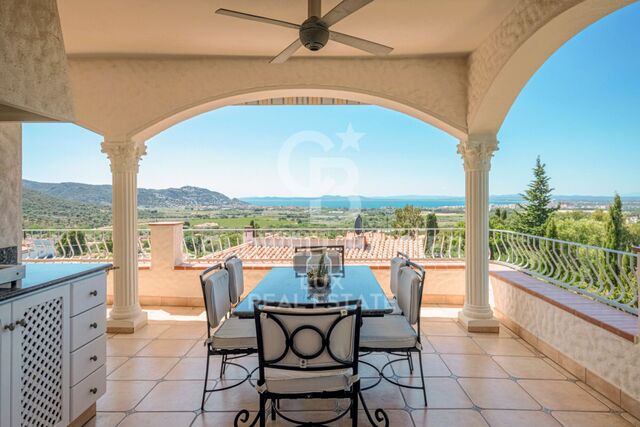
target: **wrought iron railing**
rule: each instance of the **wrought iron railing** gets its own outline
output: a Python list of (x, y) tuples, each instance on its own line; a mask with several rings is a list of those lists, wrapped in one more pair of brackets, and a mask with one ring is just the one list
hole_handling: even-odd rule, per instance
[(554, 284), (588, 296), (631, 313), (638, 314), (638, 254), (546, 238), (504, 230), (490, 230), (491, 259), (495, 262), (517, 269)]
[[(113, 248), (112, 231), (107, 229), (23, 229), (22, 259), (32, 262), (46, 262), (72, 260), (77, 261), (111, 261), (113, 257)], [(150, 231), (142, 228), (138, 233), (138, 255), (140, 261), (150, 261)]]

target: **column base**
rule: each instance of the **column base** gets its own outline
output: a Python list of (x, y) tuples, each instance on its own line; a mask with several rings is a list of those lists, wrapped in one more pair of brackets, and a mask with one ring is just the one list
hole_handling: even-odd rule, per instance
[(471, 318), (465, 315), (461, 309), (458, 315), (458, 320), (462, 325), (468, 332), (491, 333), (498, 333), (500, 324), (498, 320), (494, 317), (486, 319), (479, 319)]
[(147, 312), (142, 311), (135, 316), (136, 317), (125, 319), (114, 319), (110, 317), (107, 318), (107, 333), (123, 333), (128, 334), (133, 333), (141, 328), (147, 324), (148, 318)]

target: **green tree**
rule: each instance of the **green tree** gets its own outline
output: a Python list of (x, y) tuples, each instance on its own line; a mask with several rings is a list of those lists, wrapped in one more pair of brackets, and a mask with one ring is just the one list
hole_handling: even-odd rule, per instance
[(626, 236), (624, 223), (624, 219), (622, 211), (622, 202), (620, 196), (616, 192), (613, 202), (609, 207), (607, 220), (605, 224), (605, 237), (604, 246), (607, 248), (617, 250), (624, 250), (626, 246)]
[(426, 221), (426, 228), (431, 229), (438, 229), (438, 222), (436, 214), (432, 212), (431, 212), (427, 214)]
[(518, 206), (522, 211), (516, 211), (517, 217), (516, 226), (518, 231), (525, 233), (537, 235), (542, 235), (545, 230), (545, 226), (549, 217), (560, 208), (551, 206), (553, 188), (550, 187), (550, 179), (546, 173), (545, 166), (538, 155), (536, 160), (536, 164), (533, 170), (534, 178), (522, 196), (527, 204)]
[(545, 227), (545, 237), (552, 239), (558, 239), (558, 232), (557, 225), (555, 219), (554, 215), (550, 216)]
[(395, 217), (393, 225), (394, 228), (408, 228), (413, 229), (418, 228), (422, 228), (424, 224), (424, 218), (422, 217), (420, 209), (412, 205), (406, 205), (402, 208), (396, 209), (394, 213)]

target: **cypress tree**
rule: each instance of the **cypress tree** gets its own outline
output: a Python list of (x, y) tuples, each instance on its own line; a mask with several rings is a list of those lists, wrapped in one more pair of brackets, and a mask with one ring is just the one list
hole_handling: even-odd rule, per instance
[(517, 205), (522, 211), (515, 211), (518, 216), (516, 223), (518, 231), (525, 233), (537, 235), (543, 235), (547, 221), (552, 214), (559, 209), (559, 206), (555, 207), (550, 206), (552, 199), (552, 194), (553, 188), (550, 187), (550, 179), (546, 173), (545, 166), (538, 155), (536, 160), (536, 164), (533, 170), (534, 178), (522, 196), (526, 203)]
[(624, 220), (622, 210), (622, 202), (620, 196), (616, 192), (613, 202), (609, 207), (607, 220), (605, 224), (605, 238), (604, 247), (615, 250), (625, 250), (625, 237)]
[(426, 221), (426, 228), (429, 229), (437, 229), (438, 227), (438, 223), (436, 214), (432, 212), (431, 212), (427, 214)]

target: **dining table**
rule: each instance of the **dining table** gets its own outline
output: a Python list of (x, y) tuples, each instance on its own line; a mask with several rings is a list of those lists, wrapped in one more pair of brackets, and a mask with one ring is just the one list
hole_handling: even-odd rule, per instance
[(250, 318), (254, 316), (254, 300), (294, 304), (307, 304), (346, 301), (360, 299), (361, 303), (362, 315), (370, 317), (391, 313), (393, 309), (369, 266), (344, 266), (338, 271), (331, 274), (331, 280), (329, 285), (325, 287), (315, 287), (309, 284), (306, 276), (292, 266), (272, 268), (258, 284), (238, 304), (233, 311), (234, 315), (243, 318)]

